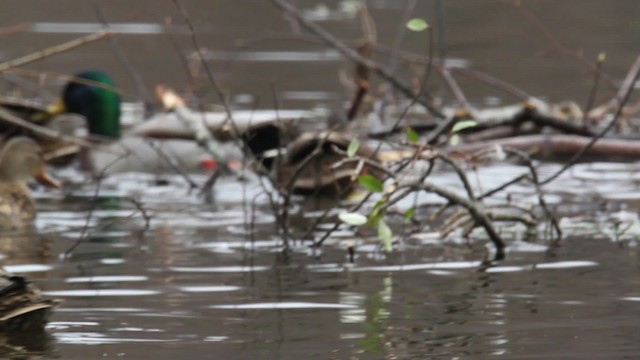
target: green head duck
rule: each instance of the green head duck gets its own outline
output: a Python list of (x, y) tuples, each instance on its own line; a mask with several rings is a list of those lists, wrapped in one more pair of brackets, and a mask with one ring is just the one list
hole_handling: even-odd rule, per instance
[[(63, 92), (62, 100), (65, 112), (79, 114), (87, 118), (89, 134), (112, 138), (118, 138), (121, 132), (120, 119), (120, 106), (121, 104), (119, 95), (114, 91), (115, 84), (109, 75), (101, 71), (90, 70), (75, 74), (75, 78), (81, 80), (86, 80), (87, 83), (82, 82), (70, 81), (66, 86)], [(97, 86), (89, 84), (94, 82)], [(99, 86), (101, 83), (104, 87)]]

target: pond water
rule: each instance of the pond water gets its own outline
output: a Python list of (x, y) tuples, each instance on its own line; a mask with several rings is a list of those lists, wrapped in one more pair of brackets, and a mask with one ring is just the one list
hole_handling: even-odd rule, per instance
[[(476, 237), (472, 248), (455, 240), (443, 242), (432, 232), (408, 237), (396, 251), (386, 256), (375, 236), (342, 227), (314, 254), (306, 244), (292, 243), (293, 252), (285, 258), (274, 232), (274, 219), (265, 198), (259, 201), (251, 216), (242, 208), (261, 190), (254, 178), (244, 183), (223, 179), (214, 205), (205, 205), (180, 177), (143, 174), (116, 175), (104, 180), (96, 197), (96, 184), (68, 185), (65, 194), (36, 192), (41, 210), (37, 236), (4, 237), (3, 250), (9, 270), (25, 274), (44, 290), (45, 295), (65, 300), (53, 316), (45, 336), (18, 342), (34, 352), (65, 358), (138, 358), (171, 359), (186, 354), (198, 358), (335, 359), (370, 358), (576, 358), (599, 359), (631, 358), (640, 350), (636, 314), (640, 316), (640, 281), (637, 276), (639, 225), (636, 208), (606, 197), (614, 186), (622, 193), (638, 193), (638, 182), (632, 179), (640, 170), (640, 166), (602, 164), (580, 165), (550, 188), (549, 201), (559, 214), (572, 213), (561, 221), (568, 237), (558, 248), (549, 248), (544, 241), (525, 242), (517, 235), (510, 237), (507, 260), (490, 266), (481, 263), (489, 248), (482, 237)], [(506, 175), (525, 170), (516, 166), (495, 166), (479, 172), (478, 180), (489, 186), (498, 172)], [(130, 202), (131, 197), (139, 200), (152, 219), (146, 232), (144, 215)], [(319, 216), (313, 205), (300, 203), (306, 220)], [(452, 174), (440, 173), (433, 180), (438, 183), (456, 183)], [(353, 265), (348, 262), (346, 244), (355, 243), (356, 257)], [(60, 257), (81, 238), (81, 242), (65, 260)], [(68, 171), (62, 173), (69, 182), (75, 173)], [(541, 170), (549, 172), (558, 167), (550, 164)], [(520, 195), (529, 196), (524, 186)], [(601, 199), (596, 206), (591, 198)]]
[[(251, 176), (245, 183), (223, 178), (216, 186), (214, 204), (206, 204), (179, 175), (117, 174), (97, 183), (83, 183), (83, 175), (70, 168), (57, 173), (68, 183), (64, 193), (35, 191), (40, 211), (35, 234), (0, 234), (4, 266), (33, 280), (48, 296), (63, 299), (44, 334), (2, 340), (10, 346), (0, 348), (2, 356), (82, 358), (174, 359), (178, 357), (241, 359), (482, 359), (486, 358), (629, 359), (640, 353), (638, 255), (639, 164), (581, 164), (547, 187), (550, 204), (562, 219), (567, 238), (557, 249), (542, 241), (525, 242), (519, 229), (511, 229), (507, 260), (490, 266), (481, 262), (491, 253), (481, 235), (471, 244), (455, 240), (440, 241), (432, 231), (405, 238), (391, 254), (385, 254), (373, 234), (343, 227), (332, 235), (320, 250), (313, 251), (304, 243), (292, 242), (292, 252), (284, 257), (280, 240), (275, 234), (275, 219), (258, 181)], [(541, 29), (547, 29), (560, 43), (583, 52), (588, 60), (605, 50), (609, 56), (605, 68), (617, 83), (633, 60), (638, 33), (638, 1), (523, 0), (524, 13), (507, 1), (445, 1), (447, 59), (489, 73), (549, 99), (585, 101), (593, 80), (582, 64), (554, 50)], [(241, 0), (230, 2), (184, 1), (219, 80), (234, 96), (235, 104), (271, 108), (276, 93), (283, 107), (308, 109), (325, 103), (335, 107), (344, 97), (337, 71), (350, 67), (331, 50), (312, 42), (259, 38), (284, 34), (289, 28), (270, 3)], [(164, 82), (183, 90), (189, 86), (181, 60), (192, 48), (189, 37), (180, 26), (173, 37), (158, 33), (157, 25), (170, 16), (175, 24), (184, 23), (171, 1), (96, 1), (105, 17), (122, 33), (118, 42), (147, 85)], [(70, 39), (100, 26), (92, 3), (78, 0), (30, 1), (11, 4), (11, 11), (0, 13), (0, 27), (28, 23), (26, 31), (1, 36), (0, 62)], [(140, 98), (109, 44), (105, 41), (31, 64), (28, 69), (71, 72), (89, 65), (112, 72), (131, 100)], [(328, 11), (319, 1), (296, 1), (323, 26), (346, 39), (357, 40), (360, 28), (345, 4), (342, 12)], [(369, 1), (381, 44), (392, 45), (403, 17), (404, 1)], [(514, 165), (497, 165), (483, 169), (476, 175), (484, 189), (526, 170)], [(323, 203), (297, 201), (293, 215), (300, 229), (322, 213)], [(422, 16), (436, 26), (436, 1), (418, 1), (412, 16)], [(402, 44), (405, 49), (425, 53), (424, 35), (404, 34)], [(464, 88), (476, 103), (487, 101), (487, 88), (465, 81)], [(436, 174), (434, 181), (459, 190), (457, 178), (445, 172)], [(524, 201), (533, 196), (527, 187), (515, 187), (513, 196)], [(196, 82), (204, 97), (214, 98), (204, 79)], [(346, 246), (355, 243), (356, 259), (349, 264)], [(541, 172), (550, 173), (559, 166), (546, 164)], [(348, 2), (328, 2), (333, 11)], [(203, 184), (207, 175), (199, 174), (192, 179)]]

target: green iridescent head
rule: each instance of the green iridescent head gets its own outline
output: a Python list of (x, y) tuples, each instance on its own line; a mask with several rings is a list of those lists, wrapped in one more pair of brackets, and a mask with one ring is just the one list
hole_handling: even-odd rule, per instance
[(90, 70), (75, 74), (75, 78), (104, 85), (105, 87), (94, 86), (87, 83), (83, 83), (72, 81), (67, 84), (63, 92), (62, 99), (66, 112), (79, 114), (84, 116), (88, 122), (88, 128), (90, 134), (113, 138), (118, 138), (121, 132), (120, 119), (120, 107), (121, 103), (119, 95), (111, 89), (115, 88), (115, 84), (111, 77), (102, 71)]

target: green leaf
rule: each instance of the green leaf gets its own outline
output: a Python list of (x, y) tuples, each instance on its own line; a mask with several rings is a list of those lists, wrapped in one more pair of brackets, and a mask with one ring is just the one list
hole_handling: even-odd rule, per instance
[(391, 252), (392, 250), (392, 238), (393, 236), (392, 231), (384, 221), (380, 221), (378, 224), (378, 235), (381, 240), (382, 240), (383, 246), (386, 252)]
[(413, 206), (405, 211), (403, 215), (405, 223), (409, 222), (413, 217), (413, 216), (415, 209)]
[(460, 140), (460, 139), (459, 135), (455, 134), (453, 134), (450, 138), (449, 143), (450, 141), (450, 145), (454, 146), (458, 144)]
[(406, 23), (407, 28), (412, 31), (416, 32), (420, 32), (425, 30), (429, 28), (429, 24), (424, 19), (420, 18), (413, 18)]
[(452, 128), (451, 132), (454, 133), (458, 132), (465, 129), (477, 126), (479, 124), (475, 121), (471, 120), (467, 120), (463, 121), (460, 121), (455, 124)]
[(597, 61), (601, 63), (605, 61), (606, 57), (606, 52), (600, 52), (598, 56)]
[(355, 139), (352, 139), (348, 146), (347, 150), (347, 154), (350, 158), (354, 157), (358, 150), (360, 146), (360, 142), (358, 139), (354, 138)]
[(419, 142), (419, 136), (415, 130), (411, 128), (408, 128), (406, 132), (407, 137), (411, 143), (416, 144)]
[(341, 221), (349, 225), (358, 226), (362, 225), (366, 223), (367, 223), (367, 217), (357, 213), (350, 213), (344, 212), (346, 213), (341, 213), (337, 216)]
[(373, 176), (371, 175), (363, 175), (358, 177), (358, 181), (361, 186), (368, 191), (381, 193), (384, 191), (384, 187), (382, 182)]

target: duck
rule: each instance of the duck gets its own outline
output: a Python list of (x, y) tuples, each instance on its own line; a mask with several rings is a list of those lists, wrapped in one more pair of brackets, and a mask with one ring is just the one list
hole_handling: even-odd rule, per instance
[[(39, 125), (45, 126), (65, 134), (97, 140), (87, 151), (55, 139), (29, 134), (41, 144), (50, 159), (55, 159), (57, 163), (66, 165), (71, 157), (64, 157), (69, 153), (81, 153), (81, 167), (95, 175), (103, 175), (131, 171), (158, 173), (174, 171), (176, 163), (186, 172), (203, 170), (203, 166), (212, 162), (212, 156), (193, 141), (193, 135), (173, 113), (159, 113), (125, 130), (121, 120), (121, 98), (118, 94), (115, 82), (108, 74), (100, 70), (86, 70), (75, 74), (64, 86), (59, 100), (48, 106), (21, 99), (0, 98), (0, 105), (9, 109), (19, 116)], [(273, 112), (265, 118), (257, 112), (242, 112), (241, 134), (256, 152), (277, 146), (274, 142), (279, 142), (280, 128), (275, 125)], [(226, 113), (207, 113), (207, 127), (221, 143), (235, 139), (226, 125)], [(25, 134), (23, 130), (0, 128), (4, 133)], [(279, 117), (298, 118), (300, 113), (288, 114), (280, 112)], [(229, 151), (237, 157), (242, 155), (237, 152)]]
[(365, 144), (360, 145), (351, 160), (347, 154), (349, 146), (355, 137), (345, 132), (326, 130), (317, 132), (305, 132), (301, 134), (288, 146), (278, 165), (274, 170), (276, 181), (282, 192), (300, 195), (348, 196), (354, 189), (358, 175), (369, 174), (381, 179), (383, 175), (375, 168), (371, 168), (370, 164), (360, 163), (360, 159), (365, 159), (370, 162), (376, 163), (380, 161), (377, 151)]
[(18, 229), (31, 226), (36, 216), (36, 207), (27, 184), (31, 179), (35, 179), (43, 185), (54, 188), (61, 188), (60, 182), (51, 177), (46, 169), (44, 160), (39, 145), (33, 140), (24, 136), (9, 138), (0, 151), (0, 229)]
[[(355, 190), (358, 176), (366, 173), (380, 179), (384, 175), (374, 163), (380, 163), (378, 151), (363, 143), (358, 146), (351, 159), (348, 153), (349, 146), (357, 138), (346, 131), (327, 130), (317, 131), (303, 131), (295, 135), (285, 133), (287, 127), (282, 124), (265, 123), (249, 129), (239, 126), (232, 130), (240, 133), (248, 151), (254, 158), (264, 174), (268, 173), (281, 194), (333, 196), (346, 196)], [(157, 94), (167, 109), (172, 111), (186, 123), (198, 124), (201, 120), (201, 115), (187, 107), (184, 101), (171, 89), (161, 86), (156, 89)]]
[(52, 312), (52, 309), (60, 305), (61, 301), (57, 299), (48, 299), (43, 297), (39, 289), (25, 278), (11, 274), (0, 267), (0, 331), (7, 332), (42, 330), (47, 323)]
[(65, 113), (77, 114), (83, 116), (86, 120), (87, 131), (91, 135), (113, 140), (121, 137), (121, 99), (114, 81), (107, 73), (99, 70), (86, 70), (75, 74), (73, 79), (64, 86), (61, 98), (55, 103), (49, 106), (48, 113), (54, 115)]
[[(120, 114), (121, 100), (114, 81), (107, 73), (99, 70), (87, 70), (75, 74), (71, 80), (66, 83), (59, 99), (48, 106), (34, 100), (17, 97), (0, 97), (0, 105), (22, 118), (38, 125), (46, 126), (61, 114), (74, 114), (82, 116), (86, 122), (86, 130), (93, 136), (109, 139), (117, 139), (121, 133)], [(11, 135), (26, 135), (28, 132), (7, 124), (2, 124), (1, 130)]]
[[(157, 147), (169, 154), (187, 171), (202, 170), (202, 164), (216, 160), (195, 141), (193, 129), (186, 124), (184, 117), (191, 117), (204, 124), (219, 145), (241, 140), (259, 165), (267, 171), (275, 173), (275, 178), (281, 188), (292, 186), (293, 193), (306, 194), (344, 192), (357, 176), (352, 173), (359, 166), (356, 161), (340, 165), (340, 170), (333, 167), (338, 161), (344, 160), (346, 148), (354, 137), (343, 131), (300, 131), (300, 124), (304, 118), (315, 120), (313, 112), (295, 111), (233, 111), (233, 127), (226, 112), (196, 112), (188, 108), (183, 100), (168, 87), (158, 95), (166, 111), (150, 118), (133, 127), (123, 134), (120, 116), (121, 100), (115, 89), (115, 83), (109, 75), (99, 70), (90, 70), (77, 73), (64, 87), (60, 101), (48, 107), (47, 114), (55, 119), (56, 129), (66, 133), (78, 128), (77, 119), (69, 115), (77, 115), (84, 119), (89, 136), (109, 141), (109, 146), (93, 146), (88, 155), (82, 157), (83, 168), (89, 169), (91, 173), (107, 175), (127, 171), (163, 172), (171, 169), (165, 158), (158, 156)], [(375, 153), (364, 144), (359, 147), (356, 155), (377, 161)], [(226, 158), (239, 158), (244, 156), (235, 146), (224, 148)], [(296, 168), (302, 163), (315, 165), (315, 169), (309, 166), (289, 185)], [(322, 143), (320, 154), (314, 152), (314, 162), (304, 161), (318, 143)], [(164, 102), (168, 93), (179, 102), (167, 106)], [(149, 145), (150, 139), (154, 139), (154, 146)], [(341, 150), (342, 154), (336, 154), (335, 149)]]
[(136, 171), (152, 173), (175, 172), (176, 164), (182, 166), (184, 171), (202, 170), (202, 164), (210, 160), (210, 156), (194, 142), (181, 139), (154, 139), (125, 132), (121, 120), (121, 99), (115, 82), (106, 72), (99, 70), (87, 70), (76, 73), (63, 87), (59, 100), (48, 106), (36, 102), (13, 98), (0, 98), (0, 106), (12, 111), (17, 116), (32, 123), (46, 127), (62, 134), (90, 140), (89, 146), (81, 146), (21, 129), (4, 125), (0, 129), (6, 136), (25, 135), (31, 137), (40, 144), (44, 151), (48, 163), (64, 166), (69, 165), (73, 159), (79, 158), (80, 168), (97, 177), (123, 172)]

